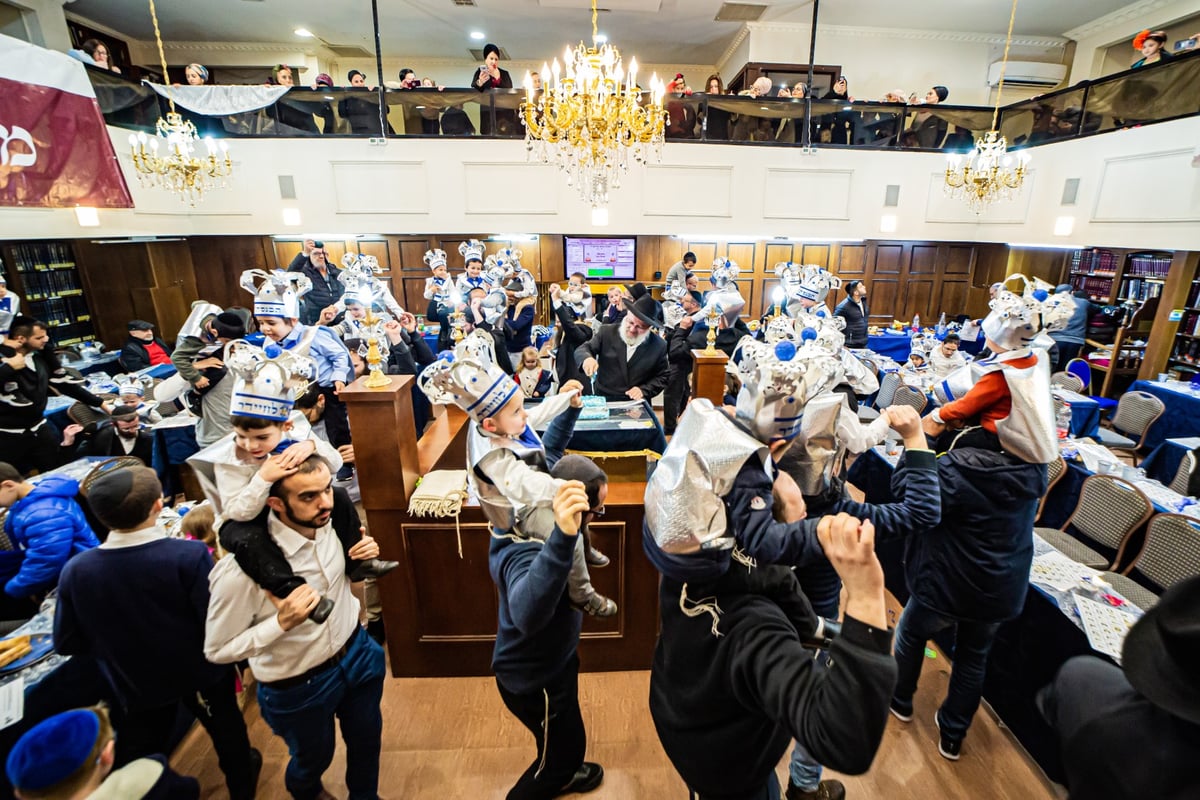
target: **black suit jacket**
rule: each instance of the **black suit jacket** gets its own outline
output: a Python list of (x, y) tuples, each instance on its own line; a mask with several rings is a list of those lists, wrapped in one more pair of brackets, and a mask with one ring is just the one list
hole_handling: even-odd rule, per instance
[[(93, 456), (116, 457), (127, 455), (120, 443), (115, 428), (111, 424), (103, 426), (90, 438), (81, 443), (77, 452), (77, 457)], [(148, 467), (153, 467), (153, 434), (144, 430), (139, 432), (137, 440), (132, 450), (128, 455), (138, 458)]]
[[(150, 356), (144, 342), (131, 335), (123, 347), (118, 360), (122, 368), (127, 372), (134, 372), (151, 366)], [(156, 336), (153, 341), (163, 348), (168, 355), (172, 353), (172, 348)]]
[(556, 353), (555, 367), (560, 386), (570, 380), (575, 379), (587, 384), (579, 370), (575, 355), (577, 348), (591, 339), (593, 332), (590, 326), (579, 320), (568, 304), (564, 302), (554, 311), (556, 318), (560, 324), (560, 339)]
[(842, 317), (846, 320), (845, 337), (845, 346), (852, 348), (863, 348), (867, 346), (868, 340), (869, 314), (868, 302), (864, 299), (861, 310), (853, 300), (847, 298), (842, 300), (835, 309), (835, 314)]
[[(579, 347), (575, 353), (576, 362), (581, 365), (586, 358), (593, 357), (600, 363), (595, 382), (595, 393), (610, 399), (624, 400), (628, 398), (626, 391), (633, 387), (641, 387), (645, 400), (650, 400), (665, 388), (668, 377), (667, 345), (661, 337), (651, 332), (634, 353), (633, 358), (627, 361), (627, 345), (621, 340), (618, 325), (603, 325), (593, 338)], [(583, 381), (586, 390), (590, 389), (591, 381), (587, 379)]]

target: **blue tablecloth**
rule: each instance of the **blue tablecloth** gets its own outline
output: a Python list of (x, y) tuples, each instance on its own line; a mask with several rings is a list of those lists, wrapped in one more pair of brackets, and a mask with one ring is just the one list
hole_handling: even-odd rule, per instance
[(1200, 438), (1191, 437), (1183, 439), (1167, 439), (1155, 448), (1147, 458), (1142, 462), (1141, 466), (1146, 472), (1147, 476), (1167, 485), (1172, 482), (1186, 453), (1200, 446)]
[(64, 360), (63, 365), (77, 370), (85, 376), (102, 370), (114, 375), (122, 371), (118, 362), (120, 352), (110, 352), (93, 359), (83, 359), (76, 361)]
[(1130, 389), (1148, 392), (1162, 400), (1165, 406), (1164, 414), (1154, 423), (1145, 440), (1145, 448), (1155, 448), (1167, 439), (1182, 438), (1200, 436), (1200, 396), (1195, 395), (1175, 384), (1165, 384), (1154, 381), (1139, 381), (1133, 383)]
[(610, 401), (610, 405), (615, 403), (618, 407), (610, 409), (610, 418), (605, 420), (579, 420), (567, 446), (568, 450), (588, 452), (633, 452), (647, 450), (661, 454), (666, 446), (665, 433), (648, 400), (642, 400), (641, 405), (631, 408), (620, 408), (623, 404), (618, 401)]
[(1070, 405), (1072, 416), (1070, 431), (1074, 438), (1095, 437), (1099, 431), (1100, 417), (1100, 410), (1099, 405), (1095, 400), (1080, 394), (1059, 389), (1057, 393)]
[[(896, 333), (882, 332), (877, 335), (869, 335), (867, 348), (879, 354), (887, 356), (899, 363), (903, 363), (907, 360), (911, 350), (911, 330)], [(962, 341), (959, 348), (964, 352), (975, 355), (983, 348), (984, 341), (981, 337), (974, 341)]]

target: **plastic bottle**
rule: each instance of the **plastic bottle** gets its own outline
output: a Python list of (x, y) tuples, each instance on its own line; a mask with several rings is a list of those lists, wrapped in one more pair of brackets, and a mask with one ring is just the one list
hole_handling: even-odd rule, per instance
[(920, 319), (919, 314), (914, 314), (912, 322), (912, 333), (919, 333), (921, 329), (920, 326)]
[(938, 320), (936, 327), (936, 336), (940, 339), (945, 337), (947, 330), (947, 324), (945, 312), (942, 312)]
[(1072, 413), (1069, 403), (1063, 402), (1056, 412), (1055, 419), (1056, 430), (1058, 439), (1063, 440), (1067, 439), (1070, 434), (1070, 428), (1072, 420)]

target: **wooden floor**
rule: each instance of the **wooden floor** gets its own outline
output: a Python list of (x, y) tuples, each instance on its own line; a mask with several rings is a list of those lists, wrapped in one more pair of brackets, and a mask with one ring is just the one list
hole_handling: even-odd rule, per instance
[[(514, 779), (534, 757), (532, 737), (504, 709), (492, 678), (388, 679), (385, 686), (380, 796), (386, 800), (502, 799)], [(933, 716), (948, 684), (948, 662), (939, 655), (926, 661), (916, 699), (916, 718), (907, 725), (890, 718), (881, 748), (869, 774), (845, 778), (848, 799), (925, 800), (977, 798), (992, 800), (1052, 800), (1059, 796), (1006, 731), (1000, 728), (984, 707), (976, 717), (956, 764), (939, 756)], [(589, 737), (588, 758), (604, 764), (606, 775), (602, 787), (587, 797), (603, 800), (687, 798), (686, 790), (660, 747), (647, 706), (649, 672), (586, 673), (580, 676), (581, 705)], [(246, 713), (252, 742), (265, 756), (258, 797), (264, 800), (287, 797), (283, 781), (288, 752), (282, 740), (272, 735), (252, 699)], [(226, 797), (222, 775), (206, 734), (197, 727), (171, 760), (174, 769), (200, 779), (203, 799)], [(326, 777), (326, 789), (344, 799), (344, 751), (341, 747)], [(786, 781), (786, 756), (777, 769), (782, 783)]]

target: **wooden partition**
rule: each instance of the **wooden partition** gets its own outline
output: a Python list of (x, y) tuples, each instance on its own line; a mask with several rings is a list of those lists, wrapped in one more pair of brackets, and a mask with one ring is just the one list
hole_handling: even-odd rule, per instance
[[(420, 677), (488, 675), (497, 626), (498, 598), (487, 565), (492, 532), (477, 504), (465, 505), (456, 525), (454, 519), (412, 517), (406, 510), (417, 478), (433, 469), (464, 469), (469, 418), (455, 407), (436, 417), (419, 441), (414, 441), (411, 413), (411, 376), (392, 376), (389, 388), (369, 391), (361, 378), (341, 393), (348, 406), (363, 504), (370, 533), (379, 541), (383, 558), (399, 561), (402, 565), (379, 581), (392, 672), (395, 677)], [(609, 619), (585, 618), (580, 649), (582, 668), (589, 671), (648, 669), (658, 628), (657, 573), (641, 551), (645, 483), (611, 483), (604, 516), (590, 527), (594, 545), (611, 558), (609, 567), (591, 569), (595, 589), (615, 599), (621, 612)], [(459, 558), (458, 536), (463, 547)]]

